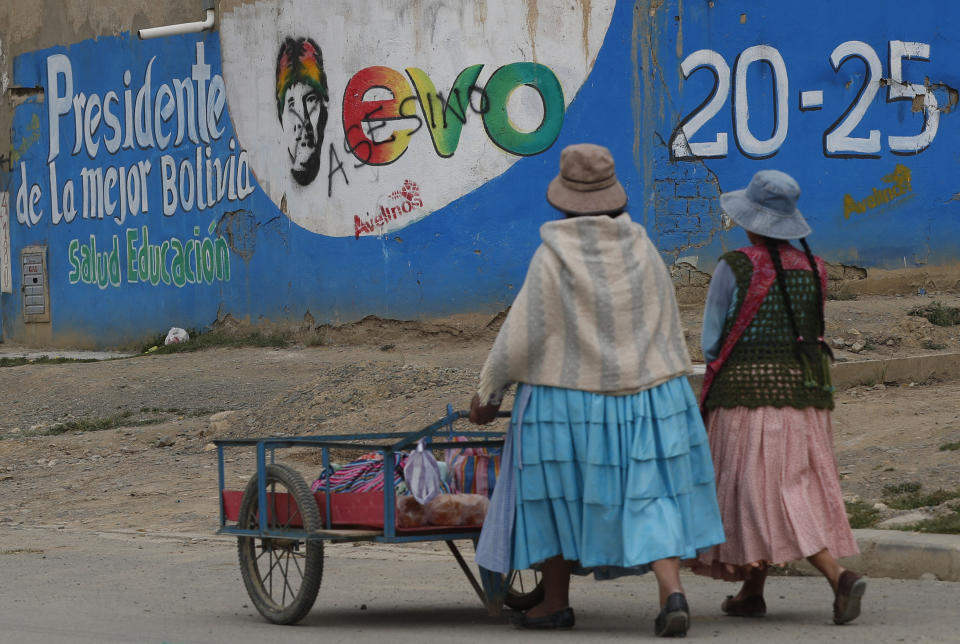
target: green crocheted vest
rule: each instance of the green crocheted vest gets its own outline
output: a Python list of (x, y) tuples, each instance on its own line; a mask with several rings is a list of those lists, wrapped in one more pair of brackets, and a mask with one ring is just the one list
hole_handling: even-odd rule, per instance
[[(820, 357), (821, 363), (811, 367), (823, 371), (815, 384), (810, 376), (811, 365), (804, 365), (797, 351), (797, 345), (779, 284), (774, 282), (755, 316), (715, 378), (705, 401), (706, 409), (741, 406), (756, 408), (760, 406), (833, 409), (834, 404), (826, 355)], [(806, 338), (816, 338), (819, 334), (819, 311), (816, 300), (818, 296), (814, 272), (807, 270), (784, 270), (785, 279), (798, 330)], [(727, 319), (724, 329), (722, 344), (740, 313), (753, 274), (753, 265), (745, 253), (735, 251), (724, 254), (722, 258), (734, 272), (737, 286), (736, 313)]]

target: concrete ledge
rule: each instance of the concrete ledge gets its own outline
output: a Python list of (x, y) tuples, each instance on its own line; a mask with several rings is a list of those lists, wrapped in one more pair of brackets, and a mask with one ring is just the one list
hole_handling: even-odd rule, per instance
[(960, 377), (960, 353), (942, 353), (882, 360), (870, 360), (835, 363), (831, 370), (834, 385), (839, 388), (849, 387), (861, 384), (873, 384), (885, 382), (923, 382), (932, 378), (944, 380), (952, 380)]
[[(926, 355), (876, 360), (863, 360), (834, 363), (831, 368), (832, 381), (837, 390), (864, 384), (875, 384), (885, 382), (923, 382), (931, 379), (946, 380), (954, 380), (960, 378), (960, 353), (939, 353)], [(705, 365), (697, 364), (694, 368), (695, 373), (689, 377), (690, 384), (698, 395), (702, 386)]]
[[(859, 555), (842, 559), (842, 565), (871, 577), (886, 577), (898, 579), (919, 579), (925, 575), (934, 575), (941, 581), (960, 581), (960, 535), (933, 534), (888, 530), (859, 529), (853, 531), (861, 551)], [(788, 568), (802, 575), (819, 575), (817, 571), (805, 561), (791, 563)]]

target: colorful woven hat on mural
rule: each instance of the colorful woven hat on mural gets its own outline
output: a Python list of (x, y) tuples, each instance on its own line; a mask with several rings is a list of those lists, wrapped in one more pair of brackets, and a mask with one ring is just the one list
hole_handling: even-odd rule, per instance
[(776, 170), (763, 170), (756, 173), (745, 189), (727, 192), (720, 196), (722, 208), (734, 222), (750, 232), (772, 238), (786, 240), (803, 238), (811, 233), (811, 229), (797, 207), (800, 191), (799, 185), (789, 174)]
[(627, 201), (625, 190), (617, 179), (613, 157), (608, 149), (599, 145), (585, 143), (568, 146), (562, 151), (560, 161), (560, 172), (550, 183), (547, 193), (548, 202), (561, 211), (576, 214), (603, 214), (620, 212), (625, 208)]

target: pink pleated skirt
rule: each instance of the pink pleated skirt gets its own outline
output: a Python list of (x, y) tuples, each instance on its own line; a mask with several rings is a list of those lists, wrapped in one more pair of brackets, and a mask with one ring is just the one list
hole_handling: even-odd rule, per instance
[(737, 407), (710, 411), (706, 423), (715, 472), (718, 501), (727, 541), (702, 553), (690, 565), (696, 573), (730, 581), (744, 580), (747, 569), (728, 570), (726, 564), (739, 567), (762, 562), (780, 564), (810, 556), (826, 548), (835, 557), (846, 557), (859, 552), (845, 512), (832, 440), (831, 416), (829, 410), (763, 407), (755, 409)]

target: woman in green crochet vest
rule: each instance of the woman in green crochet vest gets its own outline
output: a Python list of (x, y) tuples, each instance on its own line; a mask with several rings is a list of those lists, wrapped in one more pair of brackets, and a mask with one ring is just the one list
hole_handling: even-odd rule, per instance
[[(739, 593), (724, 600), (722, 610), (729, 615), (759, 617), (767, 613), (763, 593), (768, 565), (805, 558), (827, 578), (834, 592), (833, 619), (839, 625), (857, 618), (866, 582), (861, 576), (838, 565), (837, 559), (859, 552), (844, 509), (833, 447), (830, 413), (834, 405), (829, 372), (830, 351), (823, 338), (826, 273), (822, 260), (813, 256), (805, 238), (811, 231), (796, 205), (801, 191), (792, 177), (774, 169), (757, 172), (746, 189), (722, 194), (720, 203), (731, 220), (745, 229), (752, 245), (723, 255), (710, 283), (704, 317), (702, 344), (707, 367), (700, 403), (706, 422), (717, 481), (718, 498), (727, 541), (700, 555), (693, 566), (696, 572), (720, 579), (743, 582)], [(788, 243), (799, 238), (803, 251)]]

